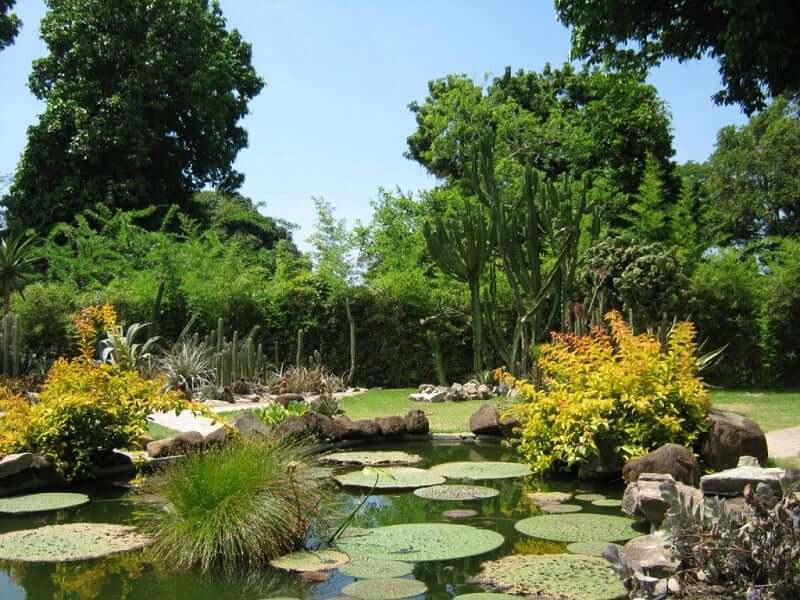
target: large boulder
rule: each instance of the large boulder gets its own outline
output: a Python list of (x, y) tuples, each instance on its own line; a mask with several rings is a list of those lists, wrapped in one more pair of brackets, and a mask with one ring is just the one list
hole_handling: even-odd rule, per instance
[(406, 432), (410, 434), (421, 435), (428, 434), (430, 430), (429, 420), (423, 411), (418, 409), (409, 411), (404, 418), (405, 428)]
[(34, 455), (30, 453), (21, 453), (17, 454), (8, 454), (0, 460), (0, 479), (15, 475), (32, 467)]
[(710, 424), (708, 431), (704, 434), (700, 446), (700, 454), (704, 464), (717, 471), (736, 467), (741, 456), (754, 456), (762, 466), (767, 463), (768, 453), (766, 437), (758, 424), (738, 414), (727, 412), (712, 411), (709, 416)]
[(341, 439), (348, 440), (359, 439), (362, 437), (361, 432), (358, 428), (356, 428), (352, 420), (345, 415), (339, 415), (333, 418), (336, 427), (341, 433)]
[(503, 432), (501, 426), (499, 410), (494, 406), (490, 404), (483, 404), (470, 418), (469, 425), (471, 432), (477, 435), (502, 436)]
[(642, 473), (650, 473), (669, 474), (677, 481), (695, 487), (699, 485), (701, 470), (698, 460), (692, 452), (681, 445), (668, 443), (645, 455), (632, 460), (625, 464), (622, 471), (623, 479), (628, 483), (636, 481)]
[(388, 437), (395, 437), (403, 435), (406, 431), (406, 428), (404, 418), (400, 416), (390, 416), (386, 417), (378, 417), (374, 420), (380, 428), (382, 435)]
[(650, 523), (657, 526), (662, 523), (671, 505), (671, 500), (677, 493), (687, 500), (691, 497), (696, 504), (702, 502), (703, 498), (702, 492), (698, 489), (675, 481), (670, 474), (642, 473), (637, 480), (628, 484), (623, 496), (622, 511), (640, 521)]
[(147, 445), (147, 454), (152, 458), (161, 458), (169, 456), (175, 456), (184, 454), (190, 451), (198, 449), (202, 447), (204, 441), (204, 437), (201, 433), (194, 431), (180, 433), (180, 435), (151, 442)]
[(229, 427), (222, 425), (205, 434), (204, 441), (204, 445), (207, 447), (219, 446), (223, 445), (226, 440), (229, 433)]
[(653, 534), (636, 537), (628, 541), (619, 553), (620, 561), (634, 572), (658, 579), (668, 578), (676, 573), (680, 564), (671, 554), (669, 536), (666, 532), (660, 531)]
[(422, 384), (419, 388), (417, 393), (412, 393), (409, 397), (412, 401), (429, 402), (441, 402), (445, 401), (448, 392), (448, 388), (444, 386), (435, 386), (428, 384)]
[(357, 438), (367, 439), (371, 439), (381, 435), (381, 427), (375, 421), (367, 419), (359, 419), (352, 423), (354, 429), (357, 433)]
[(258, 418), (254, 412), (250, 410), (245, 410), (236, 415), (231, 424), (234, 429), (238, 431), (241, 436), (246, 437), (252, 437), (258, 435), (270, 435), (270, 427)]
[(716, 496), (741, 496), (746, 486), (750, 485), (751, 489), (756, 490), (760, 485), (769, 487), (777, 497), (782, 497), (792, 486), (796, 480), (796, 473), (779, 468), (767, 468), (748, 466), (740, 466), (701, 477), (701, 488), (704, 494)]

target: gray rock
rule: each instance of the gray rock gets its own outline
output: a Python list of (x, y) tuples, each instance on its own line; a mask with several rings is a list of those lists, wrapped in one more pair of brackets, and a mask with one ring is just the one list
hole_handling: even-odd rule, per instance
[(692, 498), (696, 504), (703, 501), (703, 494), (699, 489), (676, 482), (672, 476), (667, 474), (641, 473), (637, 480), (628, 484), (623, 496), (622, 511), (640, 521), (650, 523), (657, 526), (662, 523), (670, 506), (670, 499), (676, 492), (686, 499)]
[(362, 436), (361, 431), (355, 427), (353, 421), (345, 415), (339, 415), (333, 418), (336, 427), (341, 433), (341, 439), (347, 440), (360, 439)]
[(221, 425), (207, 434), (204, 438), (204, 446), (208, 447), (213, 446), (221, 446), (225, 441), (227, 437), (228, 433), (228, 429), (225, 425)]
[(737, 464), (737, 467), (760, 467), (761, 465), (756, 457), (748, 456), (741, 456)]
[(479, 399), (488, 399), (494, 396), (493, 390), (491, 387), (485, 384), (482, 384), (478, 386)]
[(439, 390), (437, 389), (429, 392), (420, 392), (409, 395), (409, 399), (413, 401), (435, 403), (446, 401), (447, 390)]
[(353, 429), (358, 432), (358, 438), (369, 439), (377, 437), (381, 435), (381, 428), (375, 421), (367, 419), (360, 419), (353, 422)]
[(396, 437), (404, 434), (406, 431), (405, 423), (403, 417), (397, 416), (391, 416), (387, 417), (376, 417), (375, 422), (380, 428), (382, 435), (388, 437)]
[(780, 468), (746, 467), (742, 466), (701, 477), (701, 488), (704, 494), (718, 496), (739, 496), (743, 494), (745, 486), (749, 484), (754, 491), (761, 483), (770, 487), (774, 494), (781, 496), (790, 488), (795, 478), (792, 473)]
[(643, 456), (632, 460), (625, 464), (622, 471), (623, 479), (628, 483), (637, 480), (642, 473), (655, 473), (670, 474), (675, 480), (691, 486), (698, 486), (701, 474), (701, 470), (698, 460), (690, 450), (677, 444), (668, 443)]
[(8, 454), (0, 460), (0, 478), (4, 478), (15, 475), (32, 467), (34, 455), (30, 453), (19, 453), (17, 454)]
[(311, 435), (305, 415), (301, 416), (297, 415), (289, 415), (276, 426), (276, 430), (280, 435), (302, 437)]
[(410, 410), (404, 418), (405, 427), (406, 433), (420, 435), (429, 433), (430, 429), (429, 420), (423, 411), (419, 410)]
[(704, 463), (716, 471), (736, 467), (741, 456), (751, 456), (756, 458), (760, 465), (765, 465), (768, 457), (768, 453), (766, 437), (760, 427), (754, 422), (734, 413), (726, 412), (712, 411), (709, 416), (710, 422), (709, 430), (704, 434), (700, 445), (701, 449), (701, 457)]
[(243, 437), (251, 437), (257, 435), (270, 435), (270, 427), (258, 418), (252, 410), (246, 410), (240, 412), (234, 419), (232, 423), (233, 428), (237, 430)]
[(480, 399), (481, 395), (480, 388), (480, 384), (475, 381), (471, 381), (463, 385), (463, 391), (465, 396), (469, 399)]
[(502, 436), (503, 432), (501, 428), (499, 412), (495, 406), (488, 404), (484, 404), (470, 417), (469, 426), (473, 434), (480, 435)]
[(634, 571), (658, 579), (664, 579), (676, 574), (680, 562), (673, 558), (670, 550), (668, 533), (663, 532), (656, 533), (633, 538), (626, 543), (619, 554), (621, 561)]
[(175, 456), (184, 454), (189, 451), (202, 447), (204, 439), (203, 435), (195, 431), (184, 432), (176, 436), (150, 442), (147, 446), (147, 454), (152, 458), (160, 458), (168, 456)]

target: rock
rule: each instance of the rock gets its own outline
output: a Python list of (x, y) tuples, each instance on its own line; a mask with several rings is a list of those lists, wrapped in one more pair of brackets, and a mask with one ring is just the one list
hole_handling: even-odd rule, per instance
[(380, 436), (381, 434), (381, 427), (374, 421), (367, 419), (360, 419), (353, 422), (353, 428), (358, 434), (358, 438), (369, 439)]
[(325, 440), (338, 441), (342, 439), (345, 431), (341, 426), (335, 424), (332, 418), (320, 413), (309, 411), (303, 415), (306, 425), (306, 431), (321, 440)]
[(478, 385), (478, 393), (480, 399), (488, 399), (494, 396), (493, 390), (491, 387), (485, 384)]
[(432, 384), (421, 384), (418, 388), (418, 392), (422, 394), (429, 394), (435, 391), (438, 386), (436, 386)]
[(699, 485), (701, 470), (698, 460), (690, 450), (677, 444), (668, 443), (645, 455), (630, 461), (624, 465), (622, 473), (624, 480), (628, 483), (636, 481), (641, 473), (654, 473), (669, 474), (677, 481), (695, 487)]
[(619, 554), (621, 561), (634, 571), (658, 579), (664, 579), (670, 577), (676, 573), (680, 563), (672, 557), (668, 535), (665, 531), (656, 533), (633, 538), (626, 543)]
[(477, 435), (482, 435), (501, 436), (503, 433), (500, 423), (500, 417), (499, 412), (495, 406), (488, 404), (484, 404), (470, 417), (469, 426), (471, 431)]
[(6, 455), (0, 462), (0, 478), (4, 478), (15, 475), (32, 467), (34, 455), (26, 452), (27, 453), (10, 454)]
[(147, 454), (152, 458), (161, 458), (167, 456), (174, 456), (184, 454), (188, 451), (202, 446), (204, 440), (203, 435), (195, 431), (184, 432), (174, 437), (167, 438), (150, 442), (147, 446)]
[(244, 437), (252, 437), (256, 435), (269, 435), (271, 430), (269, 426), (259, 419), (252, 410), (246, 410), (239, 413), (234, 419), (231, 426), (238, 431)]
[(204, 438), (204, 446), (208, 447), (215, 446), (221, 446), (225, 441), (228, 435), (228, 429), (225, 425), (221, 425), (207, 434)]
[(429, 433), (430, 427), (428, 418), (422, 410), (411, 410), (406, 415), (404, 419), (405, 429), (408, 434), (423, 435)]
[(737, 464), (737, 467), (760, 467), (761, 465), (756, 457), (748, 456), (741, 456)]
[(469, 399), (478, 399), (481, 397), (480, 388), (480, 384), (475, 381), (471, 381), (463, 385), (463, 391), (465, 396)]
[(149, 443), (155, 440), (152, 436), (146, 434), (138, 437), (136, 441), (136, 444), (140, 449), (145, 450), (148, 443)]
[(696, 504), (702, 502), (703, 496), (700, 490), (675, 481), (670, 474), (641, 473), (637, 480), (628, 484), (623, 496), (622, 511), (640, 521), (660, 525), (670, 507), (672, 494), (678, 493), (686, 499), (692, 498)]
[(451, 401), (462, 401), (468, 399), (464, 391), (464, 385), (457, 383), (453, 383), (450, 387), (446, 393), (446, 400)]
[(309, 435), (308, 424), (305, 418), (305, 415), (301, 416), (295, 415), (289, 415), (276, 426), (276, 430), (280, 435), (301, 437)]
[(704, 464), (717, 471), (736, 467), (741, 456), (751, 456), (756, 458), (760, 465), (765, 465), (768, 457), (768, 453), (766, 437), (761, 429), (755, 422), (734, 413), (713, 411), (709, 415), (710, 427), (704, 435), (700, 444), (700, 454)]
[(130, 456), (126, 454), (112, 450), (112, 451), (103, 454), (98, 463), (95, 476), (99, 479), (123, 475), (131, 475), (136, 472), (136, 468)]
[(275, 398), (275, 402), (276, 402), (285, 408), (292, 402), (298, 402), (302, 403), (306, 401), (303, 395), (294, 393), (283, 393), (285, 394), (280, 394)]
[(406, 430), (403, 417), (397, 416), (391, 416), (387, 417), (376, 417), (375, 422), (380, 427), (382, 435), (388, 437), (396, 437), (404, 434)]
[(361, 433), (354, 425), (353, 421), (345, 415), (339, 415), (333, 418), (335, 426), (341, 433), (341, 439), (348, 440), (358, 439), (362, 438)]
[(503, 436), (507, 438), (517, 437), (516, 430), (520, 427), (521, 423), (517, 417), (512, 415), (505, 415), (500, 417), (500, 426)]
[(441, 390), (436, 389), (430, 392), (422, 392), (411, 394), (408, 398), (413, 401), (436, 403), (445, 401), (447, 393), (447, 389)]
[(760, 483), (769, 486), (775, 495), (782, 496), (796, 479), (792, 473), (780, 468), (772, 468), (750, 467), (742, 466), (701, 477), (701, 488), (704, 494), (718, 496), (739, 496), (743, 494), (745, 486), (749, 484), (753, 490), (757, 489)]

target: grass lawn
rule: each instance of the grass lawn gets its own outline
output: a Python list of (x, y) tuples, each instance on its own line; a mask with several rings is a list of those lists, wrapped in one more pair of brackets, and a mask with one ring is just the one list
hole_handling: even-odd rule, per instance
[(786, 392), (758, 392), (736, 391), (712, 391), (711, 396), (715, 408), (738, 413), (758, 423), (765, 432), (800, 425), (800, 391)]
[(342, 402), (342, 408), (347, 416), (353, 420), (371, 418), (382, 416), (404, 415), (412, 409), (420, 409), (424, 411), (429, 419), (432, 431), (441, 433), (454, 432), (469, 432), (469, 417), (485, 402), (496, 403), (496, 400), (488, 401), (477, 401), (425, 403), (412, 401), (408, 399), (409, 394), (414, 393), (415, 389), (407, 389), (374, 389), (360, 395), (344, 398)]
[(158, 440), (178, 435), (180, 432), (153, 422), (148, 420), (148, 429), (147, 434), (155, 440)]

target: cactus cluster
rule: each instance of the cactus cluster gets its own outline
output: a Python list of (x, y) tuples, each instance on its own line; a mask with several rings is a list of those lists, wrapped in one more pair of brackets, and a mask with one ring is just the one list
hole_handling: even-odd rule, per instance
[(0, 352), (2, 352), (2, 373), (4, 376), (17, 377), (20, 375), (22, 354), (21, 345), (21, 335), (18, 315), (7, 314), (2, 317), (2, 328), (0, 332)]
[(230, 388), (241, 382), (256, 383), (262, 380), (266, 371), (267, 362), (264, 356), (262, 344), (254, 342), (258, 331), (258, 326), (254, 327), (244, 338), (240, 338), (238, 331), (234, 331), (230, 339), (226, 338), (224, 328), (224, 320), (219, 318), (216, 330), (206, 336), (205, 345), (213, 350), (213, 362), (217, 387)]

